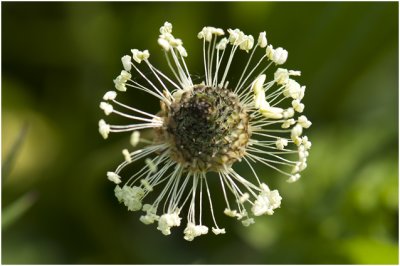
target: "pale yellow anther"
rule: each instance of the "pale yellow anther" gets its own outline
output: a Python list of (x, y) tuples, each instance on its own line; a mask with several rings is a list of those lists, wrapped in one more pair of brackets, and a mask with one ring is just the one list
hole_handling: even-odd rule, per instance
[(288, 144), (288, 140), (283, 138), (278, 138), (275, 144), (276, 144), (277, 149), (279, 150), (283, 150), (285, 146), (289, 145)]
[(251, 87), (253, 91), (255, 94), (264, 93), (263, 86), (264, 83), (266, 79), (266, 75), (265, 74), (261, 74), (263, 75), (258, 76), (254, 81)]
[(261, 32), (259, 35), (258, 42), (258, 46), (259, 44), (260, 48), (264, 48), (268, 45), (267, 44), (266, 32), (264, 31), (265, 32)]
[(265, 94), (264, 92), (260, 92), (262, 93), (255, 94), (254, 99), (255, 108), (260, 109), (264, 109), (269, 108), (269, 105), (265, 98)]
[(125, 161), (129, 163), (129, 162), (133, 162), (132, 161), (129, 151), (127, 149), (123, 149), (122, 152), (122, 153), (124, 157)]
[(132, 53), (132, 57), (137, 63), (141, 63), (141, 61), (148, 59), (150, 55), (148, 50), (140, 51), (136, 49), (132, 49), (131, 51)]
[(279, 119), (283, 118), (283, 111), (285, 111), (281, 108), (275, 107), (268, 107), (270, 108), (260, 109), (261, 114), (266, 118), (273, 119)]

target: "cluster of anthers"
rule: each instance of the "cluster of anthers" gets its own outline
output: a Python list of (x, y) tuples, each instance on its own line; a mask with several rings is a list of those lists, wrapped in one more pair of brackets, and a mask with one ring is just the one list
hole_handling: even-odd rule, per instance
[[(267, 41), (265, 32), (260, 33), (256, 43), (252, 35), (247, 35), (238, 29), (228, 29), (228, 37), (223, 37), (225, 33), (221, 28), (205, 27), (197, 34), (203, 43), (204, 81), (194, 85), (185, 60), (187, 53), (182, 41), (172, 35), (172, 25), (167, 22), (160, 28), (159, 42), (174, 77), (170, 78), (151, 64), (148, 51), (131, 50), (132, 55), (122, 56), (122, 64), (124, 69), (114, 81), (116, 91), (108, 91), (99, 105), (106, 115), (115, 114), (134, 121), (127, 125), (110, 125), (101, 119), (99, 123), (99, 132), (106, 139), (110, 132), (132, 132), (130, 140), (132, 152), (125, 148), (122, 152), (125, 160), (112, 172), (107, 173), (108, 179), (116, 184), (115, 195), (130, 211), (144, 211), (139, 220), (146, 224), (157, 223), (157, 228), (165, 235), (171, 234), (171, 228), (180, 226), (183, 214), (187, 212), (184, 239), (191, 241), (196, 237), (208, 233), (209, 227), (203, 223), (203, 210), (207, 204), (209, 219), (213, 224), (211, 231), (215, 234), (225, 234), (225, 229), (218, 226), (214, 213), (212, 195), (221, 194), (226, 204), (224, 214), (240, 220), (245, 227), (255, 222), (252, 216), (271, 215), (281, 204), (281, 196), (277, 190), (272, 190), (260, 180), (254, 165), (264, 165), (286, 176), (288, 182), (295, 182), (300, 178), (300, 174), (307, 166), (307, 159), (311, 143), (302, 132), (312, 124), (304, 115), (296, 116), (304, 110), (303, 98), (306, 89), (291, 77), (300, 76), (300, 72), (279, 68), (271, 72), (271, 68), (284, 64), (289, 53), (281, 47), (275, 49)], [(160, 100), (160, 111), (154, 114), (138, 109), (117, 101), (117, 93), (129, 90), (141, 90)], [(228, 82), (236, 78), (228, 77), (236, 53), (241, 50), (247, 53), (249, 59), (243, 65), (243, 72), (234, 84)], [(121, 174), (127, 166), (142, 159), (146, 165), (128, 177)], [(239, 164), (248, 168), (249, 176), (243, 177), (233, 167)], [(153, 135), (152, 139), (143, 138), (139, 131), (151, 128)], [(220, 182), (220, 192), (211, 192), (209, 182)], [(150, 202), (145, 203), (149, 195), (153, 195)], [(257, 52), (262, 54), (254, 61)], [(274, 77), (267, 82), (267, 76)], [(236, 67), (241, 62), (235, 62)]]

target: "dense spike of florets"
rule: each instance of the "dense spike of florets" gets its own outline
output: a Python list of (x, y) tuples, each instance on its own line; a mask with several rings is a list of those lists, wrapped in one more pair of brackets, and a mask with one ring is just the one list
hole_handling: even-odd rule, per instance
[[(185, 61), (188, 55), (182, 40), (174, 36), (172, 23), (166, 22), (161, 28), (158, 43), (165, 55), (172, 77), (162, 72), (151, 64), (149, 50), (131, 49), (131, 55), (124, 55), (121, 60), (123, 70), (114, 80), (115, 90), (106, 92), (99, 106), (110, 119), (116, 115), (132, 121), (126, 125), (107, 124), (102, 118), (98, 125), (99, 134), (106, 139), (113, 132), (130, 132), (130, 147), (122, 150), (123, 162), (113, 171), (107, 172), (107, 178), (116, 185), (114, 192), (117, 199), (131, 211), (144, 211), (139, 220), (145, 224), (156, 224), (156, 228), (164, 235), (170, 235), (176, 226), (186, 225), (183, 231), (184, 239), (190, 241), (211, 231), (216, 235), (225, 234), (227, 230), (218, 226), (215, 211), (221, 212), (240, 221), (244, 227), (255, 223), (254, 217), (274, 214), (281, 205), (282, 198), (278, 190), (269, 188), (259, 177), (253, 166), (256, 162), (279, 172), (290, 184), (300, 179), (302, 171), (306, 169), (312, 142), (303, 134), (312, 124), (303, 113), (306, 107), (302, 101), (306, 88), (295, 79), (301, 75), (301, 71), (285, 69), (277, 66), (286, 63), (289, 53), (281, 47), (275, 49), (267, 40), (266, 32), (261, 32), (256, 39), (238, 29), (228, 29), (225, 37), (225, 31), (215, 27), (204, 27), (197, 35), (203, 45), (204, 80), (195, 85)], [(117, 94), (130, 90), (139, 90), (147, 93), (160, 102), (160, 110), (155, 114), (121, 103)], [(214, 209), (212, 197), (222, 195), (225, 201), (225, 211)], [(139, 170), (129, 174), (126, 166), (142, 160), (145, 165)], [(216, 190), (208, 184), (209, 172), (214, 172), (214, 177), (220, 182), (220, 188)], [(247, 167), (248, 173), (244, 177), (233, 169), (238, 163)], [(232, 65), (243, 67), (242, 74), (237, 77), (230, 74)], [(205, 208), (213, 221), (212, 225), (204, 225)], [(241, 62), (235, 56), (238, 52), (248, 56), (247, 61)]]

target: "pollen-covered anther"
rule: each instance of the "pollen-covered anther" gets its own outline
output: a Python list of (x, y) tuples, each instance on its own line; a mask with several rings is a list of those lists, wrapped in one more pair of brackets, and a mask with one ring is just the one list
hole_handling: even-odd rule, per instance
[(105, 140), (106, 139), (107, 139), (110, 132), (110, 125), (108, 125), (102, 118), (99, 122), (99, 132)]
[(147, 225), (149, 224), (153, 224), (154, 222), (159, 220), (159, 216), (154, 213), (149, 213), (149, 211), (146, 215), (142, 215), (139, 219), (141, 222)]
[(286, 97), (290, 97), (294, 99), (301, 99), (301, 87), (299, 83), (292, 79), (289, 79), (287, 82), (283, 91), (283, 95)]
[(160, 33), (163, 34), (170, 34), (172, 33), (172, 29), (173, 27), (171, 23), (167, 22), (165, 22), (163, 26), (160, 27)]
[(288, 83), (290, 76), (300, 76), (301, 74), (301, 72), (300, 71), (296, 71), (284, 69), (283, 68), (279, 68), (275, 71), (274, 76), (274, 81), (279, 85), (284, 85)]
[(126, 55), (121, 58), (121, 59), (123, 66), (126, 71), (130, 71), (132, 66), (131, 57), (128, 55)]
[(297, 124), (292, 128), (291, 133), (291, 138), (294, 143), (298, 146), (301, 145), (302, 141), (302, 139), (300, 137), (303, 131), (303, 127), (299, 124)]
[(265, 214), (271, 215), (273, 214), (275, 209), (280, 207), (282, 197), (280, 196), (278, 191), (276, 190), (271, 191), (267, 185), (263, 184), (261, 184), (261, 189), (262, 189), (260, 193), (257, 197), (252, 207), (252, 211), (255, 216), (259, 216)]
[(305, 106), (304, 104), (300, 102), (301, 101), (297, 99), (292, 101), (292, 105), (295, 111), (301, 113), (304, 111)]
[(280, 65), (285, 63), (287, 59), (288, 55), (288, 51), (280, 47), (274, 49), (272, 45), (268, 45), (266, 49), (266, 54), (269, 60), (273, 61), (276, 65)]
[(204, 234), (207, 234), (208, 232), (208, 227), (207, 227), (203, 225), (196, 225), (193, 223), (189, 222), (186, 227), (184, 231), (184, 239), (188, 241), (192, 241), (194, 238)]
[(270, 108), (270, 106), (266, 99), (264, 91), (261, 92), (256, 94), (254, 94), (254, 106), (256, 109), (260, 109), (265, 110), (269, 108)]
[(287, 181), (288, 183), (292, 183), (295, 182), (300, 179), (301, 175), (297, 173), (298, 174), (291, 175)]
[(136, 62), (140, 64), (143, 60), (147, 60), (148, 59), (150, 55), (148, 50), (140, 51), (137, 49), (133, 49), (131, 50), (132, 54), (132, 57)]
[(264, 31), (265, 32), (260, 32), (258, 39), (258, 43), (257, 43), (260, 48), (265, 48), (267, 45), (268, 44), (266, 36), (266, 32)]
[(283, 150), (285, 147), (286, 146), (288, 145), (288, 140), (283, 138), (278, 138), (275, 144), (276, 144), (277, 149), (279, 150)]
[(169, 42), (169, 41), (162, 37), (161, 37), (158, 39), (158, 43), (166, 53), (167, 52), (170, 50), (171, 46)]
[(244, 36), (242, 41), (239, 47), (240, 47), (241, 50), (246, 50), (244, 51), (248, 52), (253, 48), (254, 44), (254, 39), (252, 35), (247, 35), (245, 36)]
[(107, 172), (107, 177), (109, 181), (110, 179), (110, 181), (115, 183), (116, 184), (122, 183), (121, 182), (121, 177), (117, 174), (113, 172)]
[(114, 91), (109, 91), (105, 93), (103, 97), (103, 99), (107, 101), (108, 100), (115, 100), (115, 99), (117, 95), (118, 94)]
[(301, 127), (305, 128), (309, 128), (312, 124), (307, 118), (307, 117), (303, 115), (298, 118), (298, 123)]
[(254, 218), (248, 218), (246, 219), (241, 221), (243, 226), (247, 227), (250, 226), (250, 225), (255, 223)]
[(272, 55), (272, 60), (275, 64), (280, 65), (285, 63), (287, 59), (288, 55), (288, 51), (280, 47), (278, 47), (274, 52), (273, 57)]
[(312, 145), (311, 141), (309, 141), (307, 136), (303, 136), (302, 139), (302, 143), (304, 146), (306, 150), (309, 150), (310, 149)]
[(222, 38), (218, 43), (216, 46), (216, 49), (219, 50), (224, 50), (229, 42), (227, 38)]
[(283, 118), (285, 119), (292, 118), (294, 116), (295, 112), (294, 108), (290, 107), (288, 108), (285, 110), (284, 110), (282, 114), (283, 114)]
[(269, 107), (260, 109), (261, 114), (266, 118), (273, 119), (279, 119), (283, 118), (283, 114), (284, 110), (282, 108), (276, 107), (271, 107), (267, 106)]
[(261, 93), (264, 93), (263, 86), (265, 82), (266, 78), (266, 76), (267, 75), (263, 74), (259, 76), (253, 81), (251, 88), (255, 95), (257, 95)]
[(125, 161), (129, 163), (130, 162), (132, 162), (132, 159), (130, 154), (128, 150), (127, 149), (123, 149), (122, 152), (122, 153), (124, 157)]
[(185, 49), (182, 45), (180, 45), (176, 47), (181, 56), (186, 57), (187, 57), (188, 54), (187, 53)]
[[(119, 198), (120, 197), (122, 201), (129, 211), (137, 211), (141, 209), (142, 207), (142, 198), (144, 194), (144, 190), (142, 188), (135, 186), (132, 187), (125, 185), (124, 186), (120, 192), (116, 193), (117, 198)], [(120, 196), (117, 195), (120, 194)]]
[(242, 204), (247, 201), (249, 200), (250, 196), (248, 193), (243, 193), (243, 195), (239, 198), (238, 202)]
[(224, 214), (230, 217), (236, 217), (238, 213), (237, 212), (236, 210), (232, 210), (227, 208), (224, 210)]
[(202, 31), (199, 32), (197, 36), (199, 39), (203, 39), (208, 42), (211, 42), (213, 35), (219, 36), (224, 35), (224, 31), (222, 29), (213, 27), (203, 27)]
[(183, 43), (181, 39), (173, 37), (174, 36), (170, 36), (168, 39), (169, 43), (171, 46), (172, 47), (176, 48), (183, 45)]
[(101, 102), (100, 104), (100, 108), (103, 110), (106, 115), (108, 115), (112, 113), (113, 111), (113, 106), (110, 104), (105, 102)]
[(223, 234), (227, 233), (226, 232), (225, 228), (216, 228), (212, 227), (212, 232), (216, 235)]
[(292, 128), (291, 132), (291, 136), (294, 137), (300, 137), (303, 131), (303, 128), (299, 123), (297, 124)]
[(290, 127), (290, 126), (295, 124), (297, 122), (292, 118), (290, 119), (285, 120), (282, 124), (281, 127), (285, 129)]
[(242, 42), (245, 35), (243, 32), (238, 29), (232, 30), (233, 29), (228, 29), (229, 37), (229, 41), (231, 45), (240, 45)]
[(126, 85), (127, 81), (131, 78), (131, 74), (125, 70), (122, 70), (119, 76), (118, 75), (116, 79), (114, 79), (115, 88), (120, 91), (126, 91)]
[(146, 215), (142, 215), (140, 218), (140, 221), (145, 224), (148, 225), (148, 224), (152, 224), (156, 221), (158, 221), (160, 217), (156, 214), (156, 208), (149, 204), (144, 204), (142, 208), (142, 210), (146, 212)]
[(175, 226), (180, 226), (181, 220), (178, 213), (176, 212), (172, 213), (168, 213), (161, 215), (158, 221), (158, 225), (157, 229), (161, 231), (164, 235), (170, 235), (171, 233), (170, 229)]

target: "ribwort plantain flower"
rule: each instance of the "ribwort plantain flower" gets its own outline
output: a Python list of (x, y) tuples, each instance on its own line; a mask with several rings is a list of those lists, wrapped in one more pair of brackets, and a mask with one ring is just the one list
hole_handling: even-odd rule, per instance
[[(131, 132), (130, 142), (133, 148), (140, 144), (140, 149), (122, 150), (124, 161), (112, 172), (107, 173), (108, 179), (116, 184), (115, 195), (130, 211), (143, 211), (140, 221), (146, 224), (157, 223), (157, 228), (165, 235), (171, 234), (171, 229), (185, 223), (184, 238), (189, 241), (210, 231), (203, 221), (203, 210), (207, 209), (213, 224), (210, 230), (215, 234), (224, 234), (226, 230), (217, 224), (212, 197), (219, 193), (226, 203), (224, 214), (240, 220), (245, 227), (255, 222), (253, 216), (272, 215), (281, 204), (281, 197), (277, 189), (272, 189), (259, 178), (254, 165), (265, 165), (286, 177), (288, 182), (296, 182), (300, 177), (300, 172), (306, 168), (311, 143), (302, 132), (312, 124), (304, 115), (296, 116), (304, 110), (303, 98), (306, 89), (291, 77), (300, 76), (300, 72), (277, 67), (287, 61), (288, 53), (285, 49), (268, 44), (265, 32), (261, 32), (257, 40), (237, 29), (228, 29), (227, 38), (222, 28), (204, 27), (197, 35), (203, 44), (204, 80), (200, 83), (194, 83), (185, 60), (188, 55), (181, 39), (175, 38), (172, 33), (172, 25), (167, 22), (160, 29), (158, 43), (163, 51), (174, 78), (169, 77), (151, 64), (149, 51), (131, 50), (131, 55), (122, 56), (123, 69), (114, 82), (116, 91), (108, 91), (99, 105), (106, 115), (118, 115), (131, 120), (131, 125), (110, 125), (103, 120), (99, 120), (99, 132), (106, 139), (111, 132)], [(118, 94), (129, 90), (142, 90), (160, 101), (160, 112), (153, 114), (127, 105), (116, 99)], [(233, 60), (238, 52), (248, 56), (239, 78), (229, 76), (231, 66), (241, 64)], [(139, 160), (144, 161), (145, 166), (126, 178), (126, 167)], [(242, 176), (233, 167), (241, 163), (249, 169), (250, 176)], [(144, 139), (139, 132), (144, 129), (152, 129), (153, 139)], [(210, 186), (210, 178), (218, 181), (220, 188)]]

